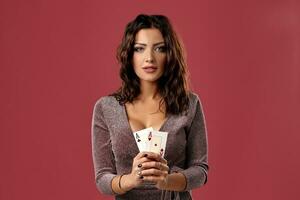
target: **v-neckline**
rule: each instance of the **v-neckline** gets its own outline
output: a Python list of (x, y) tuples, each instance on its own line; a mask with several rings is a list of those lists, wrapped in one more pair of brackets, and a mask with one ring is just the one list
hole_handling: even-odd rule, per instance
[[(132, 133), (134, 133), (130, 124), (128, 115), (125, 104), (121, 105), (123, 113), (123, 115), (125, 119), (126, 123), (127, 121), (127, 126), (128, 130)], [(171, 116), (170, 114), (167, 114), (167, 116), (162, 124), (158, 130), (158, 131), (162, 131), (165, 125)], [(138, 131), (140, 130), (137, 130), (134, 132)], [(146, 128), (148, 128), (147, 126)]]

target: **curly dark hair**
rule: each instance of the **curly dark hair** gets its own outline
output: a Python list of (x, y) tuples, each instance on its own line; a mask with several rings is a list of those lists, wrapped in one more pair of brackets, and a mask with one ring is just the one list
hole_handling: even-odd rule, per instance
[(127, 24), (121, 43), (118, 47), (117, 52), (117, 59), (121, 66), (120, 72), (120, 76), (122, 80), (122, 86), (114, 93), (110, 96), (114, 96), (121, 106), (128, 102), (132, 103), (135, 98), (140, 94), (140, 88), (139, 79), (134, 70), (132, 63), (134, 48), (135, 37), (137, 32), (142, 29), (153, 28), (157, 28), (161, 33), (164, 39), (166, 50), (166, 56), (167, 58), (164, 71), (162, 75), (158, 80), (158, 91), (162, 98), (159, 104), (159, 109), (164, 102), (165, 104), (167, 114), (185, 114), (189, 106), (189, 97), (188, 74), (186, 61), (185, 59), (183, 47), (168, 18), (162, 15), (150, 15), (140, 14), (132, 21)]

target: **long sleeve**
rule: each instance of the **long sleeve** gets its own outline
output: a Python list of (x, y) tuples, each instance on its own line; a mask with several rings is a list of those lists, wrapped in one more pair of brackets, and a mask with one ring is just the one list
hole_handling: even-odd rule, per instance
[(204, 116), (199, 98), (197, 98), (196, 111), (190, 127), (187, 131), (186, 166), (185, 170), (180, 170), (180, 172), (186, 176), (187, 184), (185, 190), (190, 190), (198, 187), (205, 184), (207, 181), (207, 172), (209, 168), (208, 163), (207, 148), (208, 150), (207, 139), (207, 135)]
[(97, 189), (102, 193), (107, 194), (115, 194), (112, 189), (111, 186), (112, 179), (116, 176), (116, 173), (114, 157), (112, 150), (110, 136), (107, 125), (106, 125), (101, 104), (101, 99), (96, 102), (93, 112), (92, 125), (92, 150), (94, 167), (95, 175), (95, 181)]

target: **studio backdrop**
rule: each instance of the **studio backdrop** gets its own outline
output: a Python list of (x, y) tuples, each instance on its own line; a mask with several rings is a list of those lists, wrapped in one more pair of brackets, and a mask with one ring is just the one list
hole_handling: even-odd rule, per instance
[(223, 199), (230, 200), (295, 200), (300, 198), (299, 184), (300, 176), (299, 144), (300, 140), (299, 116), (300, 108), (300, 5), (298, 0), (244, 0), (154, 1), (42, 0), (0, 0), (0, 159), (0, 200), (81, 200), (114, 199), (109, 196), (102, 195), (97, 191), (94, 180), (91, 146), (91, 124), (93, 107), (97, 99), (116, 90), (120, 86), (119, 67), (115, 55), (127, 22), (133, 19), (139, 13), (167, 15), (184, 44), (186, 50), (192, 90), (198, 94), (202, 102), (207, 124), (209, 152), (208, 157), (210, 167), (207, 185), (193, 191), (194, 199), (217, 200)]

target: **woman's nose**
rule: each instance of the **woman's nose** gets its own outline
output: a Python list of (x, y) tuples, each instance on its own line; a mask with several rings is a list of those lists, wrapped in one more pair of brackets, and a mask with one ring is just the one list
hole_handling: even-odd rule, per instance
[(147, 62), (153, 62), (154, 58), (153, 53), (152, 51), (148, 51), (148, 53), (146, 53), (145, 57), (146, 55), (145, 60)]

